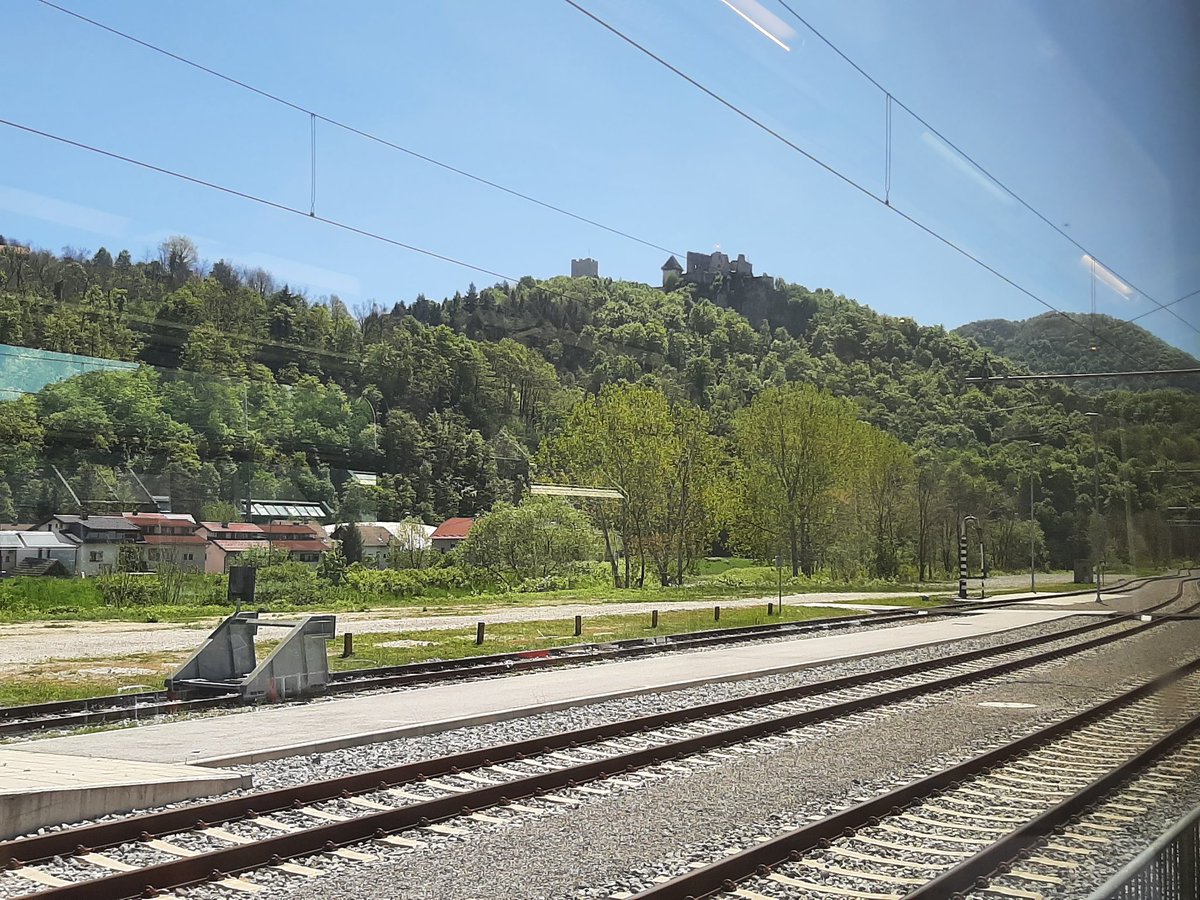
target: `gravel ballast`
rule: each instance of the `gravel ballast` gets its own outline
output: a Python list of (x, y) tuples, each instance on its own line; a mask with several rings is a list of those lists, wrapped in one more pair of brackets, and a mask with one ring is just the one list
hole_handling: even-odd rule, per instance
[[(725, 850), (860, 800), (1048, 724), (1194, 656), (1200, 623), (1172, 623), (1095, 653), (975, 691), (959, 691), (947, 700), (875, 722), (826, 733), (800, 746), (742, 758), (732, 753), (728, 764), (658, 781), (559, 814), (486, 827), (474, 826), (470, 835), (456, 840), (451, 853), (437, 850), (387, 852), (378, 864), (330, 863), (337, 875), (292, 886), (292, 897), (462, 898), (495, 897), (531, 898), (606, 897)], [(979, 707), (984, 702), (1028, 703), (1034, 708)]]

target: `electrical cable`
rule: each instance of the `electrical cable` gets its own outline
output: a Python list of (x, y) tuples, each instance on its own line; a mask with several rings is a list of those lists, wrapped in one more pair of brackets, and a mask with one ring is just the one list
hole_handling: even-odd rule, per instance
[[(1090, 332), (1086, 325), (1053, 305), (1029, 289), (1024, 287), (963, 247), (891, 204), (887, 200), (798, 145), (754, 116), (717, 93), (573, 0), (563, 0), (570, 6), (640, 52), (647, 56), (735, 114), (814, 163), (855, 190), (878, 203), (935, 239), (1085, 332)], [(1137, 364), (1141, 364), (1119, 344), (1103, 338), (1104, 342)]]
[[(869, 74), (828, 38), (795, 10), (786, 0), (778, 0), (780, 5), (815, 36), (893, 102), (919, 122), (1022, 206), (1082, 252), (1092, 259), (1097, 259), (1088, 249), (1034, 207), (967, 153), (907, 105), (898, 99), (878, 81)], [(1176, 301), (1166, 304), (1161, 303), (1106, 264), (1100, 263), (1105, 269), (1155, 305), (1157, 309), (1150, 312), (1167, 311), (1194, 331), (1200, 332), (1199, 328), (1169, 309)]]
[[(540, 207), (653, 249), (677, 256), (682, 255), (680, 251), (667, 248), (629, 233), (498, 183), (389, 140), (366, 130), (322, 114), (314, 110), (211, 68), (198, 62), (47, 0), (37, 0), (43, 5), (186, 65), (271, 101), (307, 115), (314, 123), (318, 120), (478, 183)], [(314, 156), (315, 160), (315, 135), (314, 131)]]

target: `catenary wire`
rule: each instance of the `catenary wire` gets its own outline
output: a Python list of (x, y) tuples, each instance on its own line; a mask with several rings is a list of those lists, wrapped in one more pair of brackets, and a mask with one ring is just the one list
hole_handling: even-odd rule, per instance
[[(963, 247), (888, 202), (881, 196), (806, 150), (754, 116), (706, 86), (651, 50), (573, 0), (563, 0), (570, 6), (640, 52), (647, 56), (735, 114), (803, 156), (860, 193), (873, 200), (1054, 313), (1089, 334), (1091, 330), (1081, 322), (1015, 281)], [(1119, 344), (1104, 338), (1100, 339), (1136, 364), (1141, 364)]]
[(160, 54), (276, 103), (307, 115), (314, 121), (321, 121), (419, 160), (540, 207), (653, 249), (672, 255), (681, 255), (680, 251), (667, 248), (632, 234), (519, 191), (394, 142), (364, 129), (326, 115), (216, 70), (203, 64), (48, 0), (37, 0), (45, 6)]
[[(356, 234), (498, 278), (506, 282), (517, 282), (517, 278), (417, 246), (356, 226), (323, 216), (311, 215), (306, 211), (244, 191), (232, 188), (15, 122), (0, 117), (0, 124), (36, 136), (93, 153), (147, 170), (172, 177), (281, 211), (316, 221)], [(921, 229), (1076, 326), (1087, 330), (1083, 324), (925, 225), (893, 206), (886, 207)], [(873, 193), (820, 161), (815, 161), (857, 189), (881, 202)], [(1128, 358), (1133, 359), (1122, 347), (1104, 340)], [(738, 110), (739, 114), (757, 123), (750, 115)], [(799, 152), (814, 159), (807, 152), (797, 148)], [(721, 100), (732, 109), (738, 109)], [(565, 1), (574, 6), (573, 0)]]
[[(57, 4), (48, 0), (37, 0), (43, 5), (110, 33), (116, 36), (194, 68), (272, 101), (308, 115), (315, 125), (315, 121), (319, 120), (381, 144), (480, 183), (561, 214), (628, 239), (673, 255), (679, 255), (681, 251), (674, 251), (662, 246), (553, 205), (468, 172), (408, 148), (346, 123), (321, 114), (304, 106), (225, 74), (188, 58)], [(966, 158), (1003, 189), (1045, 221), (1044, 217), (972, 159), (960, 150), (952, 143), (900, 101), (896, 99), (874, 79), (872, 78), (785, 3), (780, 3), (793, 15), (876, 87), (888, 95), (889, 107), (888, 112), (890, 118), (890, 103), (894, 102), (929, 128), (950, 146)], [(1057, 314), (1069, 318), (1067, 314), (1054, 307), (973, 256), (905, 214), (899, 213), (906, 219), (990, 271)], [(882, 198), (847, 178), (832, 168), (756, 120), (751, 118), (751, 121), (811, 160), (849, 183), (884, 205), (894, 209), (886, 197)], [(635, 46), (675, 72), (709, 95), (740, 113), (736, 108), (703, 86), (643, 47), (631, 41)], [(577, 4), (567, 0), (572, 6), (588, 15), (626, 40), (630, 40)], [(1166, 309), (1174, 304), (1160, 304), (1126, 279), (1121, 278), (1161, 309)], [(309, 216), (313, 218), (321, 218), (314, 215), (315, 207), (315, 169), (314, 167), (312, 197)], [(1069, 240), (1086, 253), (1086, 249), (1060, 231)], [(1105, 342), (1122, 352), (1121, 347), (1106, 340)], [(1106, 266), (1109, 271), (1120, 277), (1114, 270)], [(313, 152), (313, 163), (315, 167), (315, 146)], [(416, 248), (408, 248), (420, 252), (426, 252)], [(487, 274), (495, 274), (481, 269)]]
[(1177, 301), (1165, 304), (1161, 303), (1109, 266), (1101, 261), (1077, 240), (1039, 211), (975, 159), (893, 94), (852, 59), (809, 21), (801, 15), (785, 0), (778, 0), (779, 4), (815, 36), (887, 97), (950, 147), (1027, 210), (1090, 258), (1099, 261), (1103, 267), (1157, 307), (1142, 315), (1147, 315), (1151, 312), (1166, 311), (1194, 331), (1200, 332), (1199, 328), (1170, 309)]

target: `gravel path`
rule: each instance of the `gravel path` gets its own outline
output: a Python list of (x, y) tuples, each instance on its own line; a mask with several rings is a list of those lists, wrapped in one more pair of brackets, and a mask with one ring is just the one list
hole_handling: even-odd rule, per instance
[[(192, 624), (173, 624), (118, 622), (40, 622), (0, 625), (0, 674), (33, 664), (55, 660), (99, 659), (141, 653), (193, 650), (216, 623), (216, 619)], [(394, 610), (338, 614), (338, 633), (370, 634), (420, 630), (447, 630), (472, 627), (480, 620), (490, 623), (545, 621), (583, 616), (645, 614), (652, 611), (709, 610), (716, 604), (726, 608), (754, 607), (777, 599), (773, 594), (762, 597), (689, 601), (619, 602), (530, 606), (513, 608), (485, 607), (464, 614), (396, 616)], [(784, 602), (793, 605), (843, 605), (853, 609), (870, 609), (870, 600), (890, 596), (886, 591), (867, 592), (821, 592), (784, 595)], [(1002, 576), (988, 581), (989, 588), (1021, 588), (1027, 583), (1027, 576)], [(948, 587), (943, 584), (930, 584), (926, 590), (935, 597), (948, 598)], [(1045, 580), (1061, 582), (1067, 573), (1045, 574)]]
[[(957, 692), (942, 702), (883, 718), (879, 723), (826, 733), (798, 747), (740, 758), (735, 753), (724, 767), (703, 769), (682, 777), (665, 779), (562, 814), (474, 829), (446, 851), (387, 852), (379, 863), (360, 865), (331, 864), (338, 876), (293, 886), (293, 893), (276, 896), (323, 898), (390, 898), (456, 900), (484, 897), (530, 898), (603, 897), (625, 885), (633, 885), (759, 835), (765, 835), (887, 788), (1063, 717), (1195, 655), (1200, 622), (1172, 623), (1097, 653), (976, 690)], [(980, 708), (982, 701), (1032, 703), (1032, 708)]]
[[(106, 658), (130, 654), (194, 649), (216, 622), (197, 624), (151, 624), (118, 622), (28, 623), (16, 625), (0, 625), (0, 672), (48, 660)], [(338, 614), (339, 633), (369, 634), (418, 630), (449, 630), (474, 626), (480, 620), (490, 623), (523, 622), (568, 619), (574, 616), (618, 615), (693, 609), (706, 611), (719, 604), (724, 608), (760, 606), (775, 597), (695, 601), (612, 603), (522, 607), (507, 609), (485, 609), (463, 615), (385, 617), (388, 612)], [(830, 593), (785, 595), (784, 602), (793, 605), (837, 605), (886, 596), (881, 592), (869, 593)], [(896, 608), (880, 606), (880, 611)]]

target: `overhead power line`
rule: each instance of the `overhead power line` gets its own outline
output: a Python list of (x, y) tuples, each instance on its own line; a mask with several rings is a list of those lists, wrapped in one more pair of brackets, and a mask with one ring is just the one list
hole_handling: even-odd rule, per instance
[[(561, 215), (670, 255), (681, 255), (680, 251), (671, 249), (496, 182), (392, 141), (359, 127), (323, 114), (305, 106), (221, 72), (203, 64), (48, 0), (39, 0), (43, 5), (214, 77), (273, 102), (304, 114), (313, 122), (320, 121), (480, 184)], [(315, 186), (313, 200), (315, 205)], [(315, 167), (313, 179), (315, 185)]]
[[(756, 117), (714, 91), (631, 37), (573, 0), (563, 0), (570, 6), (612, 34), (659, 64), (738, 116), (812, 162), (857, 191), (874, 201), (985, 270), (1044, 307), (1091, 335), (1093, 330), (953, 241), (897, 207), (886, 199), (797, 144)], [(1102, 341), (1136, 364), (1141, 364), (1119, 344), (1101, 337)]]
[(1200, 375), (1200, 368), (1178, 368), (1172, 369), (1132, 371), (1118, 372), (1064, 373), (1027, 374), (968, 377), (963, 378), (965, 383), (1000, 383), (1012, 381), (1065, 380), (1152, 377), (1178, 375)]
[(1194, 331), (1200, 333), (1199, 328), (1170, 309), (1178, 301), (1162, 304), (1112, 267), (1103, 262), (1079, 242), (1023, 198), (959, 146), (881, 84), (784, 0), (778, 0), (781, 6), (835, 53), (887, 97), (889, 105), (894, 103), (923, 125), (1028, 211), (1094, 261), (1098, 263), (1158, 308), (1142, 315), (1147, 315), (1153, 312), (1166, 311)]

